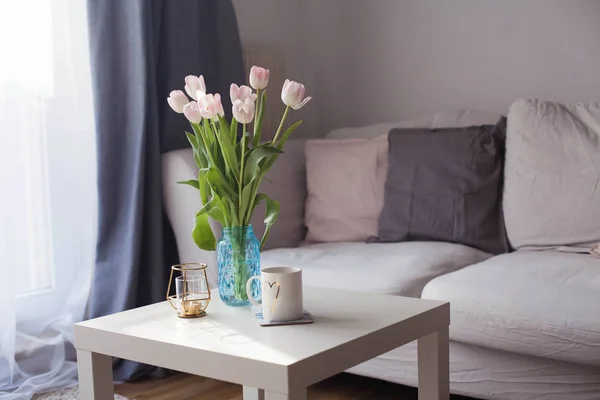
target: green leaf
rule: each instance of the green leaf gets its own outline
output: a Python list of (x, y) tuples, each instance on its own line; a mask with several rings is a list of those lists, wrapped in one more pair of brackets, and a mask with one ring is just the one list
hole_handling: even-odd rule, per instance
[(199, 169), (204, 168), (208, 168), (209, 166), (208, 160), (203, 147), (199, 147), (201, 148), (197, 148), (194, 152), (194, 157), (197, 165)]
[(214, 164), (213, 158), (204, 136), (203, 130), (200, 124), (190, 124), (193, 128), (195, 134), (196, 142), (198, 145), (197, 149), (197, 154), (194, 154), (196, 162), (199, 168), (205, 168), (209, 166), (209, 160), (210, 164)]
[(261, 134), (262, 130), (262, 124), (265, 111), (266, 107), (266, 90), (264, 90), (261, 96), (259, 109), (257, 119), (254, 126), (253, 143), (253, 147), (257, 147), (260, 143)]
[(266, 157), (283, 153), (281, 150), (275, 147), (263, 145), (260, 145), (250, 150), (247, 157), (245, 167), (244, 175), (243, 180), (244, 184), (247, 184), (260, 175), (261, 171), (259, 164), (262, 159)]
[(198, 146), (198, 141), (197, 139), (194, 135), (187, 131), (185, 131), (186, 136), (193, 149), (196, 150)]
[[(251, 196), (253, 189), (253, 185), (251, 181), (250, 183), (245, 186), (242, 191), (241, 213), (240, 214), (243, 219), (246, 215), (247, 211), (250, 206), (251, 202)], [(247, 221), (242, 221), (242, 222), (245, 226)], [(249, 222), (249, 217), (248, 220)]]
[(200, 215), (207, 214), (211, 208), (214, 204), (213, 203), (214, 198), (207, 202), (208, 203), (203, 204), (202, 208), (197, 212), (197, 215)]
[(237, 217), (236, 207), (233, 202), (231, 198), (227, 197), (223, 198), (224, 207), (227, 211), (227, 213), (229, 217), (229, 222), (230, 226), (240, 226), (239, 221)]
[(198, 181), (201, 201), (203, 205), (207, 204), (210, 192), (210, 187), (208, 183), (207, 176), (208, 168), (201, 168), (198, 173)]
[(242, 141), (239, 141), (236, 146), (236, 156), (238, 160), (241, 160), (241, 158), (242, 150), (241, 152), (242, 146)]
[[(206, 156), (202, 150), (202, 146), (199, 146), (199, 139), (193, 134), (187, 131), (185, 131), (186, 136), (193, 150), (193, 153), (196, 164), (199, 169), (207, 167), (207, 163)], [(192, 126), (195, 130), (193, 123)]]
[(220, 149), (219, 143), (215, 141), (215, 142), (212, 143), (211, 148), (211, 152), (213, 156), (214, 163), (213, 167), (214, 166), (220, 170), (220, 171), (224, 171), (227, 175), (231, 174)]
[[(232, 143), (225, 137), (220, 133), (215, 134), (225, 163), (232, 173), (238, 182), (240, 181), (240, 169), (235, 149)], [(223, 130), (220, 131), (223, 132)]]
[(223, 226), (227, 226), (227, 222), (226, 221), (225, 216), (221, 210), (221, 209), (215, 206), (209, 211), (209, 216), (219, 223)]
[(215, 136), (210, 126), (210, 123), (208, 119), (203, 119), (202, 129), (205, 137), (206, 143), (209, 147), (215, 142)]
[(230, 141), (232, 144), (232, 145), (236, 143), (237, 139), (238, 125), (238, 121), (234, 118), (232, 116), (232, 120), (230, 126), (230, 134), (229, 132), (230, 137)]
[(203, 214), (197, 213), (195, 219), (195, 224), (192, 233), (192, 237), (197, 246), (201, 249), (209, 251), (214, 251), (216, 248), (216, 240), (211, 228), (209, 224), (209, 215), (205, 213)]
[(214, 167), (210, 167), (207, 172), (206, 175), (209, 184), (212, 189), (220, 198), (225, 199), (229, 198), (233, 200), (237, 201), (238, 195), (230, 184), (226, 179), (218, 168)]
[[(239, 140), (241, 141), (237, 142), (236, 149), (236, 155), (239, 160), (241, 160), (242, 149), (242, 145), (244, 141), (245, 140)], [(245, 136), (246, 140), (246, 144), (250, 143), (249, 142), (248, 139), (250, 135), (247, 131), (244, 136)], [(248, 146), (246, 146), (246, 153), (248, 153)]]
[(179, 181), (176, 183), (181, 184), (185, 184), (193, 187), (199, 190), (199, 181), (197, 180), (188, 180), (186, 181)]
[[(282, 150), (284, 145), (289, 138), (292, 133), (303, 121), (298, 121), (288, 128), (281, 137), (276, 146), (278, 149)], [(279, 155), (275, 155), (270, 157), (261, 163), (261, 172), (263, 176), (270, 170), (276, 161)]]
[(303, 121), (301, 120), (295, 123), (288, 128), (282, 135), (279, 140), (276, 146), (278, 149), (282, 149), (284, 145), (289, 138), (290, 136), (295, 130)]
[(205, 146), (206, 144), (206, 138), (205, 138), (201, 124), (190, 123), (193, 129), (197, 144), (200, 146)]
[(220, 115), (218, 115), (220, 132), (224, 137), (224, 138), (228, 138), (229, 137), (230, 129), (230, 125), (224, 117)]
[(272, 226), (277, 219), (279, 213), (280, 207), (280, 203), (276, 200), (267, 197), (265, 200), (266, 204), (266, 209), (264, 222), (265, 224), (265, 231), (262, 238), (261, 243), (261, 250), (262, 250), (267, 240)]
[(198, 215), (207, 214), (214, 219), (220, 223), (224, 226), (226, 225), (226, 220), (225, 216), (222, 211), (222, 202), (220, 198), (215, 195), (210, 201), (206, 203), (198, 213)]
[[(221, 199), (215, 194), (213, 197), (218, 199), (215, 210), (211, 210), (212, 217), (216, 220), (220, 222), (222, 226), (230, 226), (230, 217), (229, 208), (226, 203), (226, 202)], [(223, 217), (221, 221), (218, 214)]]
[(275, 222), (278, 216), (280, 208), (280, 203), (276, 200), (269, 198), (266, 194), (262, 193), (258, 193), (255, 198), (249, 217), (251, 216), (255, 209), (260, 203), (265, 202), (266, 204), (265, 217), (264, 221), (266, 228), (261, 241), (261, 249), (263, 248), (267, 240), (270, 233), (270, 229)]
[(266, 194), (262, 193), (258, 193), (255, 197), (253, 205), (249, 215), (249, 219), (250, 219), (256, 207), (261, 203), (265, 201), (268, 197)]

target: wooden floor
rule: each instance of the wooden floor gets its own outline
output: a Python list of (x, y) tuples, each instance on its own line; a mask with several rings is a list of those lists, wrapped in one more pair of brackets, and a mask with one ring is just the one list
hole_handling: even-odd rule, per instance
[[(163, 379), (138, 381), (115, 386), (115, 392), (132, 400), (148, 400), (152, 399), (161, 400), (242, 400), (241, 386), (225, 382), (184, 374), (179, 374)], [(347, 374), (341, 374), (310, 387), (308, 391), (308, 400), (417, 400), (417, 393), (416, 389), (378, 380)], [(459, 396), (452, 396), (452, 400), (469, 400), (468, 398)]]

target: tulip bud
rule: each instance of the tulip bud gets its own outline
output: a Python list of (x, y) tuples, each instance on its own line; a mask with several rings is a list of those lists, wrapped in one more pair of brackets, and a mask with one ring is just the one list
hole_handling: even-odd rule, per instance
[(200, 123), (202, 119), (202, 116), (200, 110), (200, 105), (195, 101), (191, 101), (183, 107), (183, 113), (188, 120), (192, 123)]
[(257, 66), (253, 66), (251, 69), (249, 79), (250, 85), (255, 89), (264, 89), (267, 85), (269, 80), (270, 70)]
[(237, 100), (245, 101), (245, 99), (251, 96), (252, 96), (252, 90), (250, 87), (243, 85), (239, 86), (235, 84), (231, 84), (230, 89), (230, 95), (232, 104)]
[(190, 101), (181, 90), (175, 90), (171, 91), (167, 101), (170, 106), (174, 111), (178, 113), (182, 113), (184, 106)]
[(218, 119), (218, 115), (224, 116), (224, 112), (223, 107), (221, 101), (220, 94), (204, 94), (198, 91), (198, 100), (200, 112), (202, 117), (208, 119)]
[(255, 105), (253, 97), (247, 97), (244, 101), (240, 100), (236, 100), (233, 104), (232, 111), (234, 117), (239, 123), (245, 124), (249, 123), (253, 120), (255, 111)]
[(304, 106), (312, 97), (308, 97), (304, 98), (305, 90), (304, 85), (297, 82), (288, 80), (286, 79), (283, 86), (281, 96), (283, 103), (287, 106), (291, 107), (295, 110), (297, 110)]
[(225, 115), (223, 106), (221, 100), (220, 94), (216, 93), (218, 94), (215, 94), (215, 98), (218, 104), (218, 107), (217, 114), (223, 117)]
[(193, 75), (189, 75), (185, 77), (185, 90), (188, 95), (194, 100), (198, 100), (197, 95), (198, 91), (203, 92), (201, 93), (206, 93), (206, 88), (203, 76), (201, 75), (198, 77)]

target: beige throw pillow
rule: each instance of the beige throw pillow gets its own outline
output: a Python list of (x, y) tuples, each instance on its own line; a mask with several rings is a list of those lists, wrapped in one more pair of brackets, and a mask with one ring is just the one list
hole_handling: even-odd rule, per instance
[(306, 241), (313, 242), (363, 241), (377, 234), (379, 214), (383, 205), (384, 191), (387, 169), (388, 138), (386, 134), (373, 139), (316, 139), (307, 141), (305, 151), (307, 162), (307, 182), (308, 196), (306, 206), (305, 223), (308, 229)]

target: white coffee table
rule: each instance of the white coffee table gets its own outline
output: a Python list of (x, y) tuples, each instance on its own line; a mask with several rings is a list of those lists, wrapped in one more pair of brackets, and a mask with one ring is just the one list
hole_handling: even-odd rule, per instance
[(315, 324), (272, 327), (260, 327), (250, 309), (228, 307), (223, 304), (215, 291), (205, 317), (197, 319), (179, 319), (167, 301), (75, 324), (75, 344), (77, 351), (81, 399), (113, 400), (113, 389), (111, 356), (122, 358), (243, 385), (244, 400), (305, 400), (308, 386), (412, 341), (418, 338), (419, 400), (447, 400), (449, 396), (449, 364), (448, 329), (450, 320), (449, 303), (429, 300), (304, 287), (304, 306), (313, 316)]

